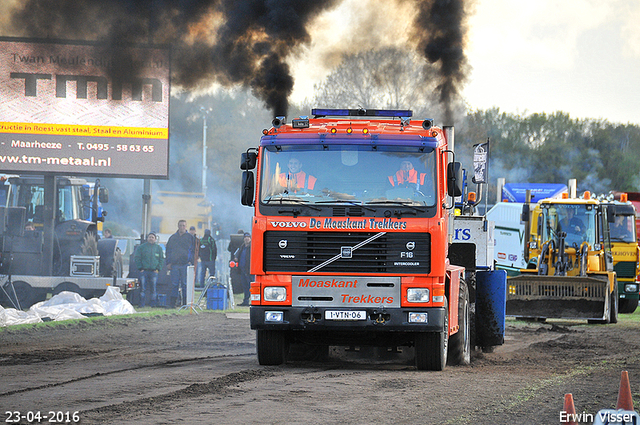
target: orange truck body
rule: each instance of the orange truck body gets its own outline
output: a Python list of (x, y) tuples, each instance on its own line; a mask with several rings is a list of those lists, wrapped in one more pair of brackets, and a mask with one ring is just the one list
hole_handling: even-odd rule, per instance
[[(336, 110), (313, 110), (314, 118), (301, 117), (286, 125), (283, 118), (276, 118), (271, 128), (263, 131), (259, 148), (243, 153), (243, 204), (254, 206), (251, 258), (251, 328), (257, 330), (258, 357), (261, 364), (279, 364), (285, 362), (291, 345), (299, 344), (326, 348), (331, 345), (362, 346), (415, 346), (417, 368), (441, 370), (447, 357), (440, 342), (449, 340), (461, 350), (468, 349), (471, 334), (468, 323), (470, 296), (465, 277), (465, 268), (450, 263), (448, 256), (452, 236), (453, 202), (447, 185), (455, 185), (455, 167), (452, 161), (453, 127), (437, 128), (428, 120), (412, 120), (396, 115), (390, 118), (378, 111), (338, 110), (348, 116), (331, 116)], [(413, 162), (415, 172), (408, 188), (401, 188), (393, 179), (399, 163), (404, 160)], [(302, 163), (307, 174), (303, 177), (287, 166), (292, 157)], [(460, 362), (468, 361), (468, 353), (454, 353)], [(252, 170), (251, 155), (255, 163), (255, 175)]]

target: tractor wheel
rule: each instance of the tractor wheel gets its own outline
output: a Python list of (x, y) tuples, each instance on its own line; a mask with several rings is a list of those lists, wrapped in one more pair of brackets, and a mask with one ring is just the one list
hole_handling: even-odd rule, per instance
[(118, 278), (122, 278), (123, 274), (123, 262), (122, 253), (120, 249), (116, 248), (114, 255), (112, 266), (111, 276), (113, 277), (114, 276)]
[(470, 310), (468, 289), (464, 281), (460, 281), (460, 292), (458, 304), (458, 319), (459, 329), (457, 333), (452, 335), (449, 342), (448, 365), (469, 365), (471, 356), (470, 319)]
[(97, 239), (95, 233), (91, 232), (87, 232), (84, 236), (81, 247), (81, 251), (82, 255), (87, 256), (98, 256)]
[(426, 332), (416, 333), (414, 341), (415, 349), (415, 362), (418, 370), (442, 371), (447, 363), (448, 343), (448, 305), (445, 297), (445, 306), (443, 330), (438, 332)]
[(286, 362), (286, 357), (289, 350), (287, 338), (284, 331), (262, 330), (257, 330), (256, 340), (258, 359), (260, 365), (280, 365)]

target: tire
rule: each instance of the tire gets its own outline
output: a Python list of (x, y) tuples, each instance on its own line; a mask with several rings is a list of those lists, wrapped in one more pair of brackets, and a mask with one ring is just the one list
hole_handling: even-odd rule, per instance
[(438, 332), (425, 332), (417, 333), (414, 340), (415, 348), (415, 362), (418, 370), (442, 371), (447, 363), (448, 343), (448, 305), (445, 297), (444, 327), (442, 331)]
[[(27, 283), (23, 281), (16, 281), (11, 283), (13, 284), (13, 290), (10, 286), (6, 286), (5, 289), (9, 296), (5, 307), (25, 310), (31, 307), (39, 298), (34, 289)], [(17, 300), (17, 305), (13, 305)]]
[(258, 359), (260, 365), (280, 365), (285, 363), (288, 350), (288, 345), (286, 336), (283, 331), (263, 330), (257, 330), (256, 336), (256, 340)]
[(87, 256), (98, 256), (98, 252), (97, 239), (95, 233), (91, 232), (88, 232), (84, 235), (80, 250), (82, 255)]
[(629, 314), (634, 313), (638, 305), (638, 300), (623, 299), (619, 299), (619, 313), (625, 314)]
[(613, 324), (618, 323), (618, 318), (619, 306), (618, 302), (619, 298), (617, 278), (614, 278), (614, 291), (610, 295), (610, 300), (609, 323)]
[(122, 278), (123, 274), (123, 262), (122, 253), (120, 249), (116, 248), (112, 264), (111, 277)]
[(468, 289), (464, 281), (460, 281), (460, 292), (458, 306), (458, 317), (459, 329), (457, 333), (452, 335), (449, 342), (448, 365), (469, 365), (471, 357), (470, 315), (470, 310)]
[(64, 291), (73, 292), (83, 295), (82, 292), (79, 287), (75, 283), (69, 282), (63, 282), (58, 285), (57, 285), (53, 291), (54, 296)]

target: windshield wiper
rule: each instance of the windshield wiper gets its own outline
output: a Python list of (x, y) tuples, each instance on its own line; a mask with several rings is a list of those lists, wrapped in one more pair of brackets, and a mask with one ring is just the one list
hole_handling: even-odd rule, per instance
[(413, 203), (405, 201), (387, 200), (381, 201), (383, 200), (379, 201), (371, 201), (366, 203), (369, 205), (399, 205), (410, 208), (416, 212), (425, 212), (424, 208), (413, 205)]
[(374, 211), (375, 213), (375, 209), (367, 207), (361, 202), (357, 202), (352, 200), (334, 199), (336, 200), (318, 201), (317, 200), (316, 204), (324, 204), (343, 203), (347, 203), (351, 205), (361, 207), (369, 211)]
[[(317, 211), (321, 211), (321, 208), (316, 207), (309, 205), (309, 201), (298, 198), (282, 197), (282, 196), (277, 199), (271, 198), (264, 200), (264, 204), (268, 204), (272, 201), (276, 202), (278, 201), (280, 205), (284, 205), (290, 203), (295, 203), (300, 204), (307, 208)], [(290, 209), (282, 209), (278, 210), (278, 214), (291, 213), (295, 219), (302, 211), (298, 208), (292, 208)], [(287, 202), (283, 202), (284, 199)]]
[(308, 204), (309, 202), (308, 200), (300, 199), (302, 198), (285, 196), (280, 195), (280, 196), (275, 197), (271, 197), (262, 201), (265, 204), (270, 204), (272, 201), (281, 204), (289, 203)]

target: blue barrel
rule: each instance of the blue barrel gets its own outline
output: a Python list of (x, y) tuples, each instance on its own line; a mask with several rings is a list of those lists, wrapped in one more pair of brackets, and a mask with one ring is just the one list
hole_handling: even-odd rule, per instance
[(216, 287), (212, 287), (207, 290), (207, 309), (214, 310), (225, 310), (228, 308), (227, 295), (227, 289), (221, 285)]
[(491, 270), (489, 271), (477, 271), (476, 276), (476, 345), (482, 347), (489, 347), (504, 344), (506, 306), (506, 292), (507, 272), (504, 270)]

